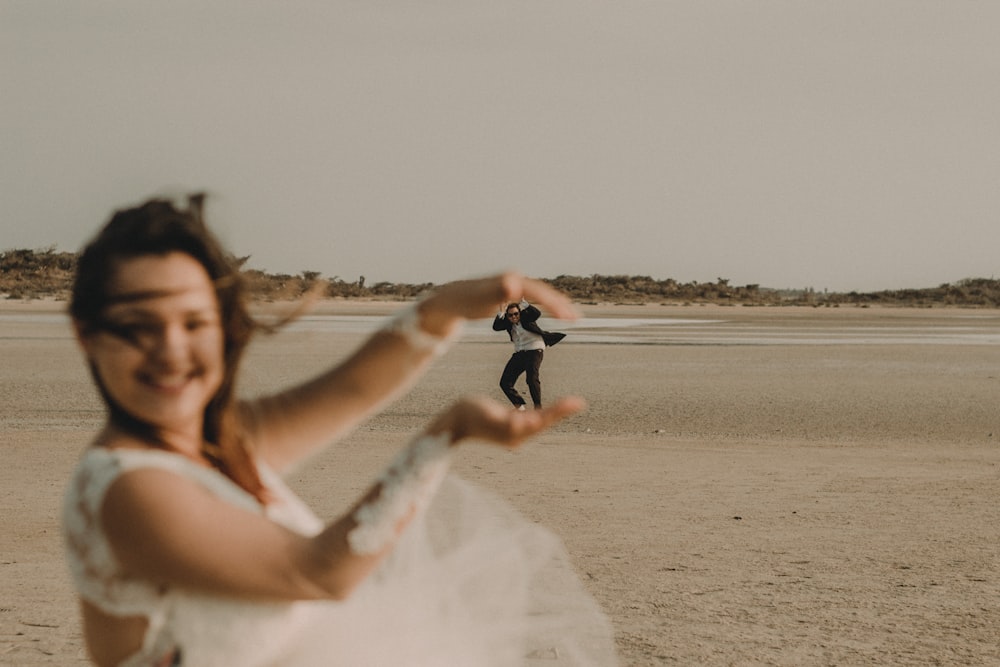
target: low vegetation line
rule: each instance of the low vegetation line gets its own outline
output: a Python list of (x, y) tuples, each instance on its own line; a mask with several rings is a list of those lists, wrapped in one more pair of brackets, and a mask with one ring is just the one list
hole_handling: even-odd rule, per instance
[[(607, 275), (574, 276), (562, 275), (543, 279), (583, 303), (708, 303), (756, 306), (788, 305), (822, 307), (888, 305), (919, 307), (950, 306), (957, 307), (1000, 308), (1000, 279), (970, 278), (929, 288), (843, 293), (802, 289), (773, 289), (754, 284), (733, 286), (728, 279), (719, 278), (714, 282), (681, 282), (671, 278), (660, 280), (647, 276)], [(257, 300), (272, 301), (295, 299), (316, 288), (326, 297), (408, 300), (434, 288), (434, 283), (417, 284), (380, 282), (368, 284), (364, 276), (352, 281), (324, 277), (317, 271), (304, 271), (297, 275), (275, 274), (245, 267), (249, 257), (232, 258), (239, 267), (251, 295)], [(0, 298), (23, 300), (47, 298), (66, 299), (70, 292), (78, 254), (47, 248), (35, 250), (19, 249), (0, 252)]]

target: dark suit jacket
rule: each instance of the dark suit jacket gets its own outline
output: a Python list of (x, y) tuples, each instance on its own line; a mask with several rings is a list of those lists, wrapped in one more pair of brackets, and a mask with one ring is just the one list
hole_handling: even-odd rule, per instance
[[(540, 311), (534, 306), (529, 305), (521, 310), (520, 324), (527, 330), (537, 334), (543, 338), (545, 345), (549, 347), (553, 346), (562, 340), (566, 334), (557, 332), (550, 332), (542, 330), (537, 324), (537, 321), (541, 315)], [(512, 329), (513, 325), (506, 317), (500, 316), (496, 316), (493, 325), (493, 330), (497, 331), (506, 330), (513, 341)]]

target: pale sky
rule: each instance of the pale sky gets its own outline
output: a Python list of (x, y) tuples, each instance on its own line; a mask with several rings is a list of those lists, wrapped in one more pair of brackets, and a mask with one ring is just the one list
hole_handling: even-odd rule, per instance
[(925, 1), (501, 0), (288, 0), (144, 1), (0, 0), (0, 250), (48, 247), (76, 251), (116, 209), (154, 194), (206, 190), (213, 194), (209, 221), (235, 255), (251, 255), (250, 266), (272, 272), (317, 271), (346, 280), (437, 283), (514, 268), (536, 276), (624, 274), (676, 279), (839, 291), (926, 287), (1000, 273), (1000, 2)]

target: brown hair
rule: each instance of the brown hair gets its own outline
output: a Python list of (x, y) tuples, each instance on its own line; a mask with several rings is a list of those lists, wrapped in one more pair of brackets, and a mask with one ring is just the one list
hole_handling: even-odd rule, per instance
[[(258, 325), (249, 314), (242, 277), (236, 266), (204, 223), (203, 214), (205, 195), (198, 193), (189, 196), (187, 209), (179, 209), (169, 200), (155, 198), (135, 207), (117, 211), (79, 256), (69, 309), (70, 314), (85, 334), (104, 329), (104, 311), (110, 300), (108, 284), (118, 262), (136, 257), (181, 252), (191, 256), (203, 266), (213, 282), (218, 300), (224, 339), (224, 377), (219, 389), (205, 408), (203, 434), (203, 453), (215, 468), (262, 502), (266, 502), (267, 493), (248, 451), (234, 396), (236, 373), (244, 351)], [(158, 446), (164, 445), (153, 427), (129, 413), (112, 399), (92, 363), (91, 370), (95, 382), (109, 410), (109, 419), (117, 426)]]

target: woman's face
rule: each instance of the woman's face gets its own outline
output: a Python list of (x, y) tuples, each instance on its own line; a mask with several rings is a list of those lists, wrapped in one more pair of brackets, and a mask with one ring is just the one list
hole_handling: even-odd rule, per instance
[(118, 262), (109, 287), (109, 305), (104, 309), (102, 325), (92, 332), (79, 335), (85, 352), (94, 365), (106, 390), (118, 405), (133, 416), (161, 430), (200, 436), (205, 407), (218, 390), (224, 376), (224, 338), (216, 294), (209, 276), (203, 266), (186, 253), (174, 252), (164, 255), (142, 256)]

